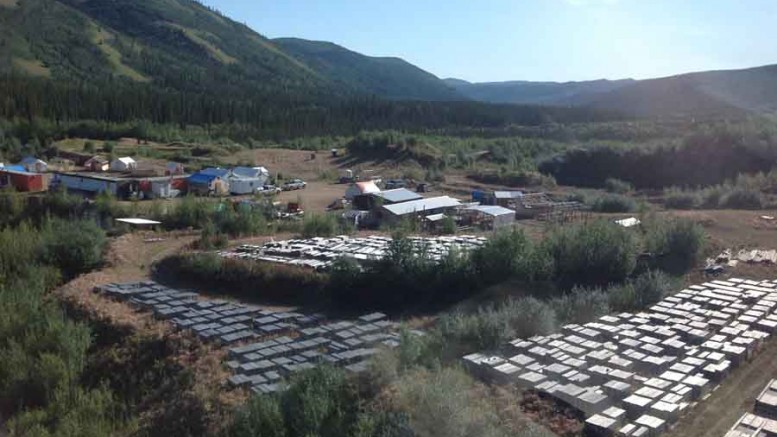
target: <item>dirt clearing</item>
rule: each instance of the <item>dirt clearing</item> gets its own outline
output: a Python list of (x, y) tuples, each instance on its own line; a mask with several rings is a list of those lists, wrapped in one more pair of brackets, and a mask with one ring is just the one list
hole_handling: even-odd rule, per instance
[(744, 412), (752, 412), (756, 397), (769, 380), (777, 376), (777, 361), (773, 358), (777, 350), (777, 344), (772, 339), (755, 359), (741, 366), (729, 376), (719, 388), (707, 399), (688, 412), (672, 430), (665, 435), (669, 437), (696, 437), (723, 436)]

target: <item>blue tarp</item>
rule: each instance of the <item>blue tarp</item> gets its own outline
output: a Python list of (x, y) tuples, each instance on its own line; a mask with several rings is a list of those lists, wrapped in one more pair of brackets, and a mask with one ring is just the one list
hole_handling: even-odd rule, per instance
[(213, 168), (206, 168), (197, 173), (198, 174), (216, 177), (222, 178), (222, 179), (227, 177), (229, 173), (229, 169)]
[(27, 171), (25, 167), (21, 165), (9, 165), (7, 166), (0, 166), (0, 170), (10, 171), (17, 172), (27, 173)]
[(217, 178), (217, 176), (209, 175), (201, 173), (197, 173), (189, 176), (188, 181), (190, 184), (199, 184), (208, 185)]

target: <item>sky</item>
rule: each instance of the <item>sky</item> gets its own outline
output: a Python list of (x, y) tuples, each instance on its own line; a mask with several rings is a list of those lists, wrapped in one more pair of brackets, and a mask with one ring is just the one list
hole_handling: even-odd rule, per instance
[(553, 81), (661, 77), (695, 71), (744, 68), (777, 63), (777, 0), (201, 0), (208, 5), (270, 38), (293, 37), (333, 42), (366, 55), (400, 57), (442, 78), (453, 77), (476, 82), (516, 80)]

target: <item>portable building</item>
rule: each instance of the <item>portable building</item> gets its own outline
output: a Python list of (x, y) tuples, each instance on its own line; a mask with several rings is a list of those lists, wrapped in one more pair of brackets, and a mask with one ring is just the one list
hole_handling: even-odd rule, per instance
[(235, 167), (228, 176), (229, 190), (231, 194), (239, 195), (250, 194), (254, 193), (257, 189), (262, 187), (269, 181), (269, 171), (263, 167)]
[(93, 172), (105, 172), (110, 169), (110, 165), (109, 161), (105, 158), (101, 156), (95, 156), (84, 162), (84, 167)]
[(417, 215), (428, 216), (452, 211), (462, 206), (459, 200), (446, 196), (441, 196), (432, 198), (425, 198), (417, 200), (382, 206), (380, 210), (383, 219), (390, 222)]
[(0, 169), (0, 187), (12, 187), (16, 190), (22, 192), (36, 192), (45, 191), (47, 187), (47, 178), (42, 174), (16, 170), (10, 170), (6, 167)]
[(492, 205), (478, 205), (468, 207), (463, 211), (469, 220), (469, 224), (480, 227), (485, 229), (494, 230), (513, 225), (516, 216), (515, 211), (504, 207)]
[(524, 193), (520, 191), (494, 191), (493, 196), (493, 204), (504, 207), (508, 207), (513, 205), (517, 202), (524, 197)]
[(122, 157), (118, 158), (111, 162), (110, 167), (111, 171), (123, 172), (137, 170), (137, 162), (130, 157)]
[(122, 184), (120, 180), (113, 178), (101, 177), (75, 173), (58, 173), (55, 178), (57, 184), (64, 187), (69, 191), (81, 192), (91, 194), (109, 193), (115, 196), (119, 196), (119, 188)]
[(25, 157), (20, 163), (24, 168), (27, 172), (36, 173), (42, 173), (48, 171), (48, 164), (41, 160), (34, 157)]

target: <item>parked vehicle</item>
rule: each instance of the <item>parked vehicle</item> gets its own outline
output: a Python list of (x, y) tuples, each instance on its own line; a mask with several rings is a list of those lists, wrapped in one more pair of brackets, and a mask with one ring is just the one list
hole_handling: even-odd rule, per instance
[(385, 189), (389, 190), (392, 189), (407, 188), (407, 184), (408, 185), (406, 181), (402, 179), (391, 179), (387, 181), (386, 180)]
[(305, 189), (306, 187), (306, 182), (305, 182), (300, 179), (293, 179), (283, 184), (282, 189), (285, 191), (290, 191), (294, 190)]
[(264, 186), (256, 189), (256, 193), (259, 194), (272, 195), (279, 194), (282, 190), (278, 187), (274, 185), (264, 185)]

